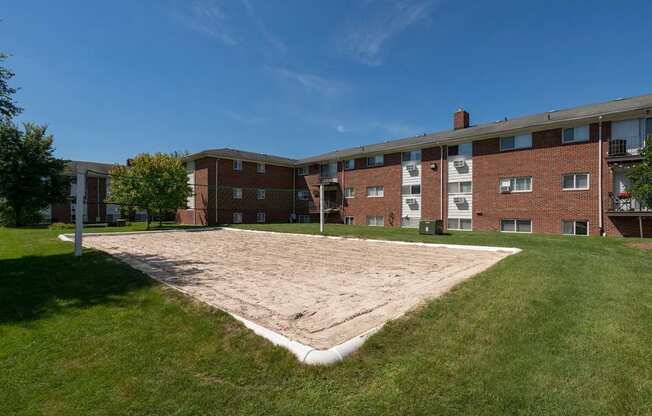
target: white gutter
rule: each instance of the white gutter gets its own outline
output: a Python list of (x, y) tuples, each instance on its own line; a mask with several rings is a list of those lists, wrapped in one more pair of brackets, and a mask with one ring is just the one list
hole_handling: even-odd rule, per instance
[(599, 135), (598, 146), (599, 150), (598, 155), (598, 216), (599, 228), (601, 235), (605, 235), (603, 224), (603, 200), (602, 194), (603, 192), (602, 187), (603, 175), (602, 171), (603, 159), (603, 128), (602, 121), (603, 117), (601, 115), (599, 118)]

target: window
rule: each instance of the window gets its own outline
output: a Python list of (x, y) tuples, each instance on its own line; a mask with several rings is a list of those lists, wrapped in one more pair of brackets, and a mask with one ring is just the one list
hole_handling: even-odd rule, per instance
[(301, 166), (297, 168), (297, 175), (302, 176), (308, 175), (308, 166)]
[(233, 214), (232, 221), (235, 224), (239, 224), (243, 222), (243, 214), (238, 212), (234, 212)]
[(448, 146), (447, 151), (448, 156), (457, 156), (459, 153), (459, 147), (458, 145), (454, 145), (452, 146)]
[(568, 235), (584, 235), (584, 236), (588, 235), (588, 221), (564, 220), (562, 223), (562, 233)]
[(500, 183), (500, 193), (511, 192), (532, 192), (532, 176), (522, 176), (524, 177), (519, 177), (501, 178)]
[(532, 233), (532, 225), (531, 220), (527, 219), (528, 220), (518, 219), (503, 219), (500, 223), (500, 228), (501, 232), (509, 232), (528, 233)]
[(257, 223), (265, 223), (266, 221), (266, 216), (265, 212), (258, 212), (256, 215)]
[(310, 217), (309, 215), (299, 215), (298, 218), (298, 222), (301, 223), (309, 223), (311, 222)]
[(382, 186), (373, 186), (371, 187), (367, 187), (367, 197), (383, 197), (384, 195), (384, 187)]
[(344, 169), (347, 170), (351, 170), (355, 168), (355, 161), (354, 159), (344, 160)]
[(468, 219), (462, 218), (449, 218), (448, 221), (448, 229), (455, 230), (472, 230), (472, 220), (467, 218)]
[(421, 193), (421, 185), (405, 185), (403, 186), (402, 187), (402, 194), (405, 195), (420, 195)]
[(300, 200), (308, 200), (310, 197), (310, 192), (307, 190), (299, 190), (297, 193), (297, 198)]
[(369, 226), (384, 226), (384, 217), (382, 216), (367, 216), (366, 219), (366, 224)]
[(652, 118), (647, 118), (646, 121), (645, 135), (645, 139), (648, 140), (652, 135)]
[(563, 129), (563, 133), (562, 140), (563, 143), (584, 142), (589, 140), (589, 126), (587, 125), (585, 126), (580, 126), (571, 128), (567, 128)]
[(344, 194), (345, 198), (354, 198), (355, 194), (355, 189), (352, 187), (347, 187), (346, 189), (345, 187)]
[(528, 148), (532, 147), (532, 134), (523, 134), (521, 135), (504, 137), (500, 138), (500, 151), (512, 150), (517, 149)]
[(265, 189), (257, 189), (256, 194), (256, 199), (259, 200), (264, 200), (266, 195), (266, 193)]
[(589, 173), (573, 173), (563, 175), (562, 180), (562, 184), (563, 190), (589, 190)]
[(236, 171), (242, 171), (242, 168), (243, 164), (242, 160), (233, 160), (233, 170)]
[(235, 199), (242, 199), (242, 188), (233, 188), (232, 191), (232, 198)]
[(344, 222), (347, 225), (354, 225), (354, 217), (352, 216), (346, 216)]
[(374, 155), (376, 156), (367, 157), (366, 162), (367, 160), (367, 165), (368, 167), (381, 166), (384, 164), (384, 155)]
[(421, 150), (413, 150), (415, 151), (403, 152), (402, 155), (402, 161), (406, 162), (407, 161), (420, 161), (421, 159)]
[(256, 166), (256, 172), (259, 173), (265, 173), (266, 169), (266, 165), (263, 163), (257, 163)]
[(448, 193), (471, 193), (472, 191), (472, 182), (468, 181), (463, 181), (465, 182), (450, 182), (448, 185)]

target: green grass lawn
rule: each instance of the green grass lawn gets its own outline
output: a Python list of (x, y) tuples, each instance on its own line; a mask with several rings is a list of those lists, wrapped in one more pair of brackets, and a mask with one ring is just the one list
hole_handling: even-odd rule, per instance
[[(530, 414), (597, 415), (652, 414), (652, 252), (625, 245), (638, 240), (461, 232), (446, 236), (420, 236), (413, 230), (328, 225), (327, 234), (399, 240), (520, 247), (524, 249), (406, 317), (390, 323), (343, 363), (330, 367), (301, 366), (290, 353), (258, 337), (225, 314), (192, 301), (153, 282), (136, 271), (99, 252), (87, 250), (82, 258), (72, 257), (73, 245), (56, 240), (59, 229), (0, 229), (0, 415), (20, 414), (103, 415), (132, 414), (332, 414), (430, 414)], [(246, 226), (257, 229), (309, 233), (317, 232), (317, 224)], [(125, 228), (92, 229), (98, 231), (140, 231), (142, 223)]]

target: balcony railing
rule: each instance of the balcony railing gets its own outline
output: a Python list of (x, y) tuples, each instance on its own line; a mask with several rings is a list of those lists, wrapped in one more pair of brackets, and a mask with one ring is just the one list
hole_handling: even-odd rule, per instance
[[(323, 202), (324, 206), (324, 211), (327, 212), (336, 211), (340, 209), (341, 205), (338, 201), (330, 200), (326, 200)], [(320, 211), (319, 204), (309, 204), (309, 211), (312, 212), (318, 212)]]
[(613, 139), (609, 141), (609, 156), (628, 156), (627, 147), (627, 140), (623, 139)]
[(320, 182), (321, 184), (325, 184), (338, 183), (338, 179), (336, 175), (321, 175), (320, 178)]
[(609, 211), (614, 212), (618, 212), (622, 213), (627, 212), (652, 212), (652, 208), (650, 208), (644, 205), (639, 201), (633, 198), (626, 196), (621, 196), (615, 195), (610, 192), (609, 195), (611, 201)]

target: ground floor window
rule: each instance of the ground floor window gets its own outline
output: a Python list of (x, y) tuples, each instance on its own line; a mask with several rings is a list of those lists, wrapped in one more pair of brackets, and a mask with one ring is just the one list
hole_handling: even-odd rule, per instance
[(265, 223), (266, 221), (266, 214), (263, 212), (259, 212), (255, 215), (257, 215), (257, 222), (260, 223)]
[(366, 224), (369, 226), (384, 226), (384, 217), (382, 216), (367, 216), (366, 219)]
[(344, 223), (347, 225), (354, 225), (354, 217), (352, 216), (346, 216), (344, 220)]
[(503, 219), (500, 223), (500, 228), (501, 232), (508, 232), (531, 233), (532, 231), (532, 221), (529, 219)]
[(568, 220), (564, 220), (562, 223), (562, 233), (568, 235), (588, 235), (588, 221)]
[(234, 215), (233, 216), (232, 221), (234, 224), (238, 224), (242, 223), (243, 217), (242, 213), (236, 212), (232, 214)]
[(448, 221), (448, 229), (455, 230), (472, 230), (472, 220), (467, 218), (449, 218)]
[(298, 222), (301, 223), (309, 223), (311, 222), (310, 217), (309, 215), (299, 215), (298, 218)]

